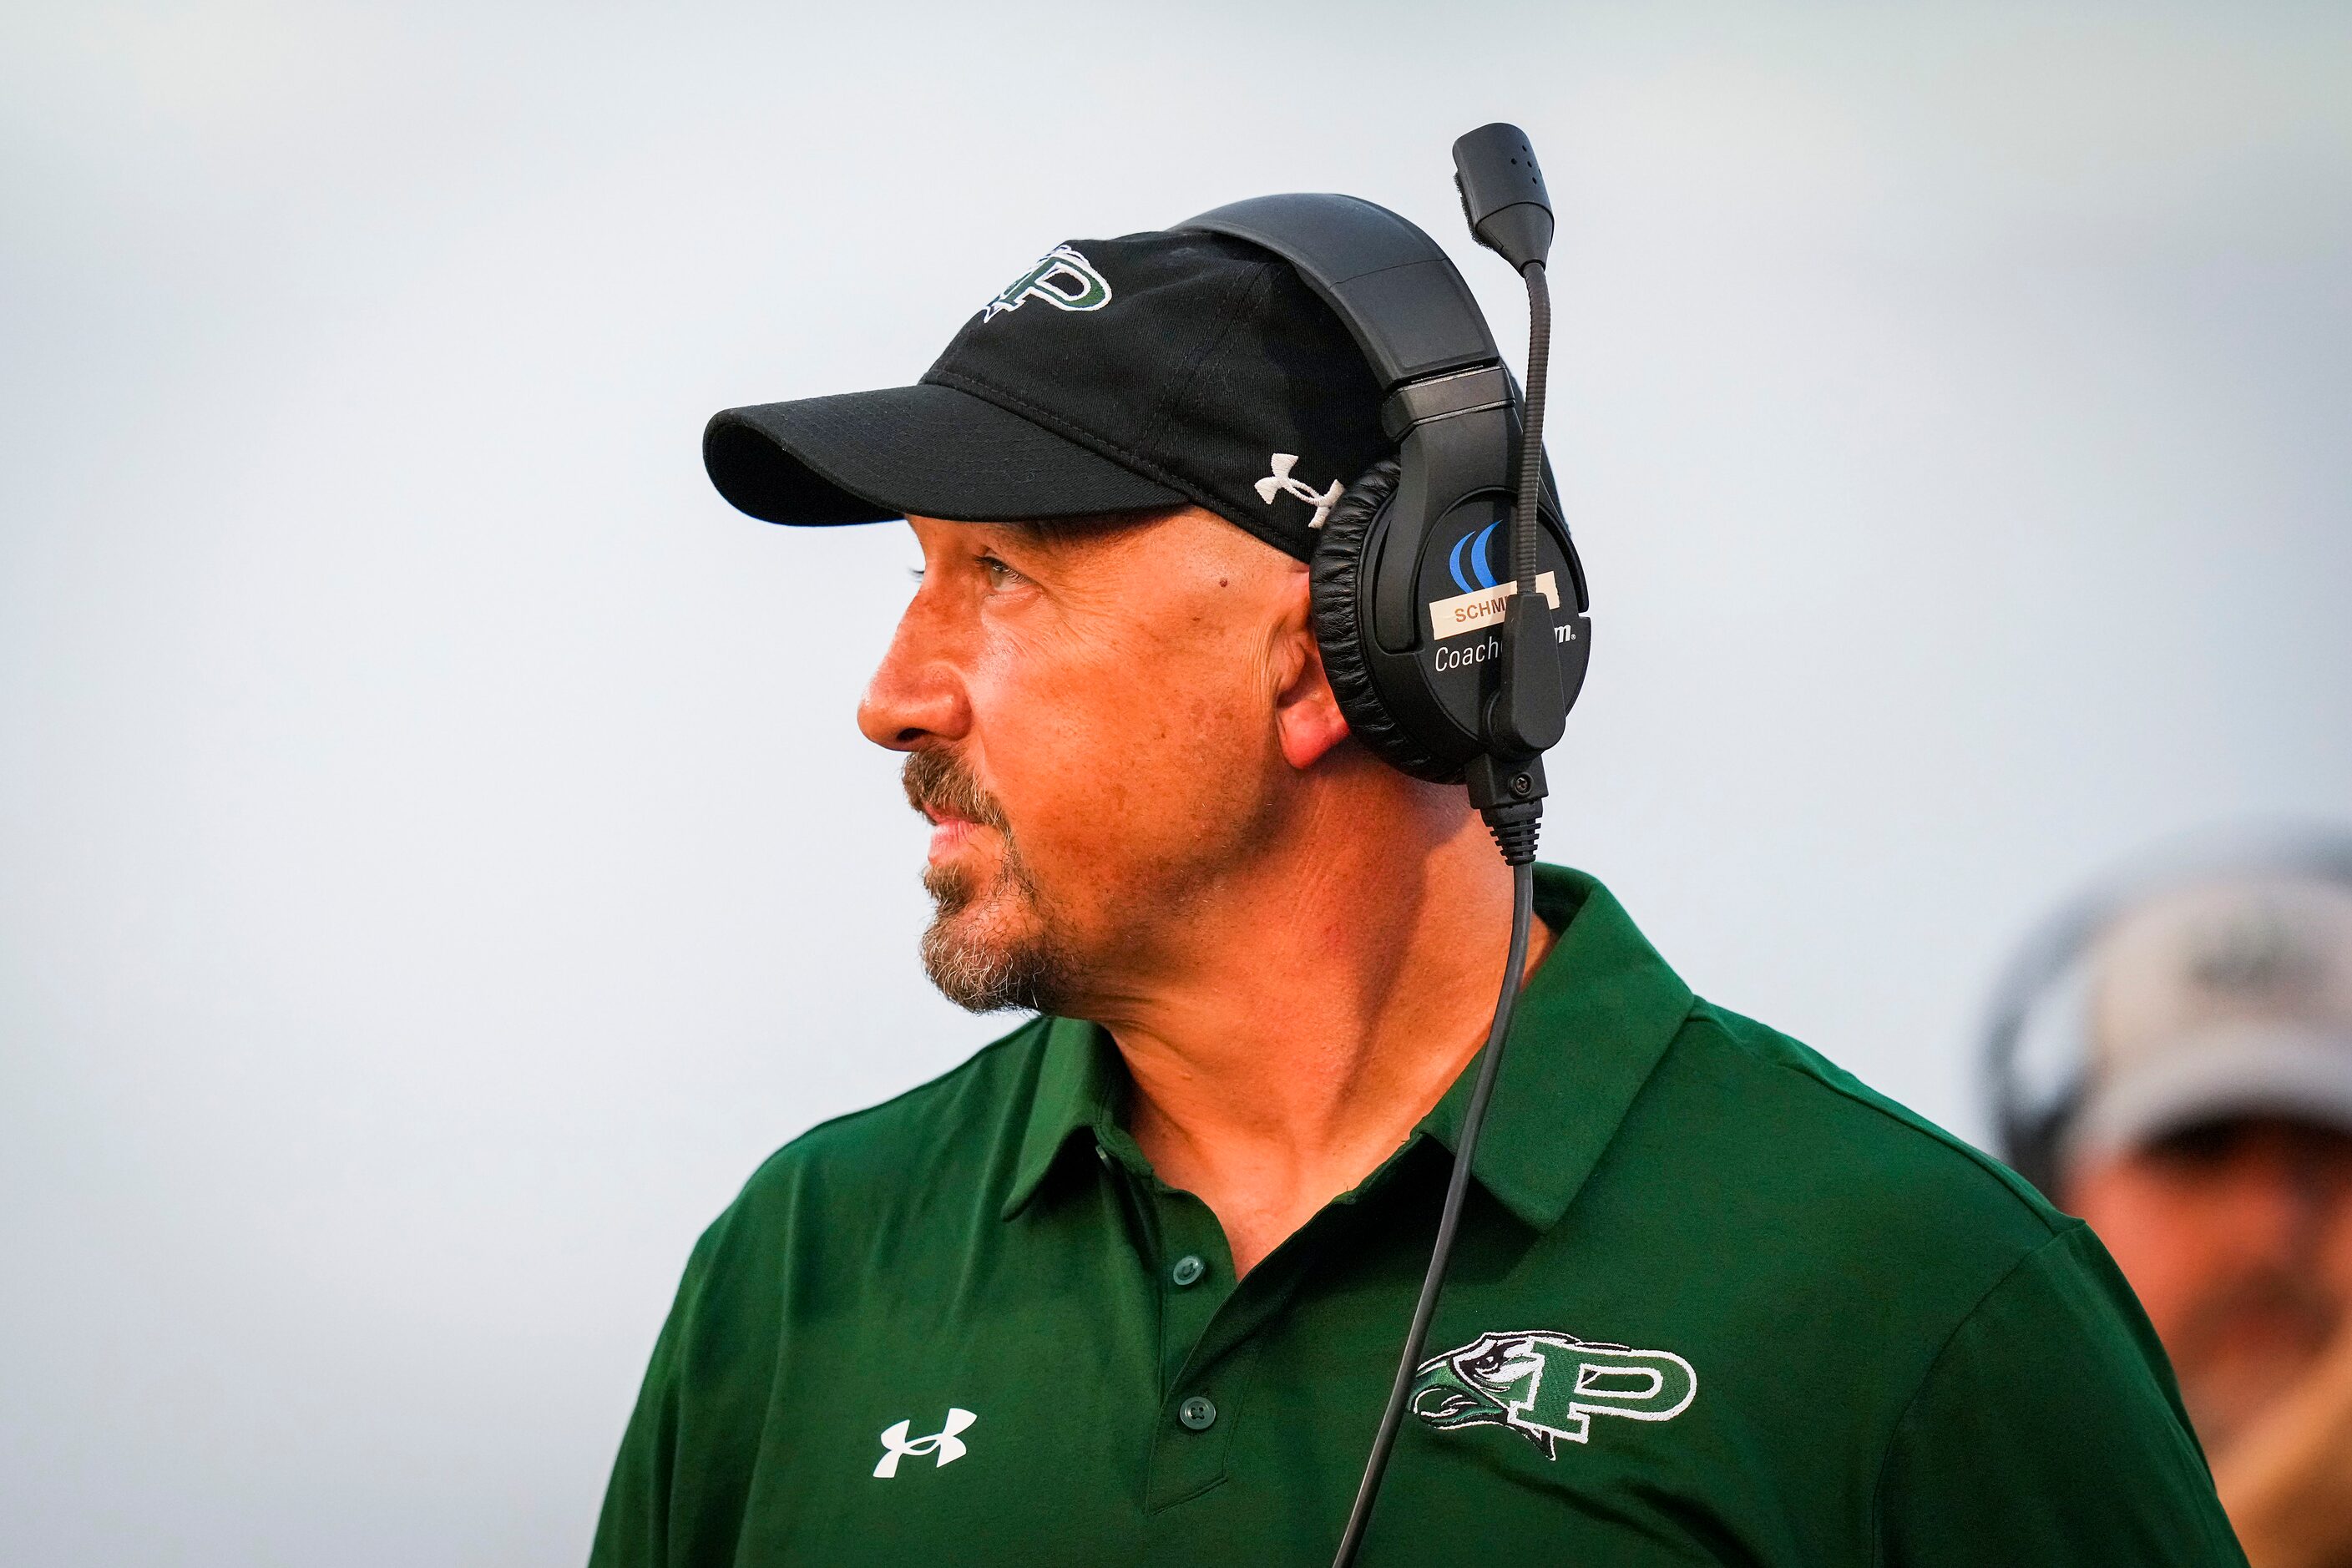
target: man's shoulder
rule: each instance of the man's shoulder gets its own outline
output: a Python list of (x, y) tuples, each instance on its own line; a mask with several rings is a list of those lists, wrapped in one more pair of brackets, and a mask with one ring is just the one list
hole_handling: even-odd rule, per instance
[(1648, 1137), (1688, 1136), (1693, 1120), (1706, 1123), (1706, 1141), (1680, 1162), (1708, 1184), (1742, 1190), (1779, 1210), (1774, 1222), (1795, 1266), (1860, 1259), (1951, 1305), (1988, 1289), (2011, 1268), (2080, 1223), (2054, 1209), (2032, 1186), (1993, 1157), (1869, 1087), (1807, 1046), (1757, 1021), (1701, 1000), (1696, 1003), (1659, 1068), (1660, 1110), (1679, 1126), (1653, 1126)]
[[(1800, 1387), (1826, 1401), (1816, 1420), (1843, 1410), (1858, 1451), (1883, 1455), (1901, 1419), (1939, 1363), (1955, 1385), (1981, 1386), (2005, 1376), (2001, 1336), (2037, 1337), (2091, 1384), (2137, 1385), (2151, 1420), (2168, 1420), (2160, 1357), (2128, 1292), (2081, 1222), (2059, 1212), (1998, 1161), (1865, 1085), (1803, 1045), (1753, 1020), (1696, 1002), (1627, 1116), (1589, 1201), (1580, 1234), (1610, 1237), (1629, 1279), (1622, 1286), (1678, 1352), (1714, 1366), (1717, 1389), (1768, 1404)], [(1999, 1324), (1974, 1358), (1951, 1356), (1968, 1325)]]
[(750, 1177), (729, 1215), (772, 1220), (785, 1214), (882, 1217), (942, 1201), (959, 1205), (977, 1189), (1003, 1180), (1027, 1117), (1050, 1019), (1032, 1018), (940, 1076), (879, 1103), (820, 1122), (777, 1150)]
[[(1871, 1464), (1871, 1524), (1882, 1561), (2041, 1562), (2078, 1559), (2086, 1542), (2135, 1538), (2130, 1561), (2234, 1563), (2237, 1558), (2158, 1338), (2096, 1237), (1995, 1159), (1867, 1086), (1805, 1046), (1759, 1023), (1703, 1003), (1695, 1005), (1664, 1066), (1681, 1076), (1678, 1096), (1736, 1096), (1749, 1115), (1721, 1148), (1725, 1191), (1751, 1183), (1768, 1200), (1750, 1226), (1771, 1238), (1746, 1257), (1763, 1274), (1766, 1310), (1740, 1321), (1778, 1326), (1769, 1381), (1805, 1387), (1817, 1430), (1828, 1430), (1842, 1407), (1858, 1457)], [(1985, 1510), (1986, 1498), (2028, 1496), (2035, 1508)]]
[(1000, 1122), (1007, 1114), (1024, 1116), (1051, 1018), (1033, 1016), (940, 1075), (877, 1103), (816, 1124), (779, 1150), (771, 1161), (856, 1162), (872, 1154), (895, 1162), (906, 1138), (972, 1131), (977, 1124)]

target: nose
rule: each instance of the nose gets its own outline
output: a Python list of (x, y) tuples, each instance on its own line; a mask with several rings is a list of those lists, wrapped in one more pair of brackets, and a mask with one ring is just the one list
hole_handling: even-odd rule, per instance
[(902, 616), (886, 654), (869, 681), (857, 710), (860, 731), (877, 745), (910, 752), (934, 743), (961, 740), (971, 728), (969, 692), (956, 663), (946, 618), (928, 586), (918, 593)]

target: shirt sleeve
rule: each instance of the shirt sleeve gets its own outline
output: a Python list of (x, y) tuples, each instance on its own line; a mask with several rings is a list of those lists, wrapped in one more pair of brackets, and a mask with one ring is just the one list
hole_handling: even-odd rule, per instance
[(1894, 1431), (1877, 1485), (1877, 1562), (1884, 1568), (2098, 1564), (2103, 1568), (2245, 1564), (2219, 1501), (2203, 1456), (2189, 1429), (2167, 1359), (2126, 1284), (2088, 1227), (2076, 1223), (2027, 1256), (1978, 1303), (1944, 1346)]
[(740, 1200), (698, 1241), (658, 1340), (612, 1472), (589, 1560), (590, 1568), (695, 1568), (732, 1563), (748, 1494), (774, 1357), (761, 1352), (774, 1342), (773, 1317), (757, 1308), (769, 1294), (740, 1288), (749, 1260), (741, 1258)]
[(667, 1549), (671, 1482), (677, 1466), (679, 1426), (680, 1342), (686, 1335), (698, 1288), (702, 1248), (698, 1246), (656, 1342), (610, 1478), (590, 1557), (590, 1568), (666, 1568), (672, 1559)]

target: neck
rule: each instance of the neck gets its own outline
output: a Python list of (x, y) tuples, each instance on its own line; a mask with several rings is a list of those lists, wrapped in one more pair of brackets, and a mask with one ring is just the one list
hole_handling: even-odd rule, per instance
[[(1338, 1194), (1356, 1185), (1397, 1149), (1484, 1044), (1507, 958), (1512, 900), (1510, 871), (1457, 791), (1413, 784), (1367, 758), (1309, 782), (1265, 852), (1185, 903), (1181, 920), (1155, 932), (1150, 951), (1079, 1010), (1109, 1028), (1135, 1083), (1129, 1129), (1163, 1181), (1200, 1196), (1220, 1218), (1237, 1273), (1244, 1273)], [(1550, 942), (1539, 921), (1530, 939), (1530, 973)]]

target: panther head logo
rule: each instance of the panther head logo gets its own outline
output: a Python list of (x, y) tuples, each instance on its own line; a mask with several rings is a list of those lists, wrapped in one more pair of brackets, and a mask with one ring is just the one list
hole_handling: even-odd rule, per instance
[(1506, 1426), (1528, 1439), (1548, 1459), (1556, 1458), (1558, 1442), (1588, 1443), (1591, 1415), (1601, 1415), (1651, 1422), (1669, 1421), (1687, 1408), (1696, 1397), (1697, 1376), (1688, 1362), (1672, 1352), (1584, 1340), (1554, 1331), (1490, 1331), (1465, 1345), (1432, 1356), (1418, 1368), (1411, 1408), (1420, 1419), (1440, 1431), (1487, 1425)]

